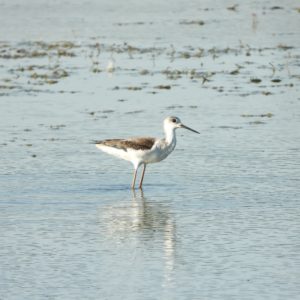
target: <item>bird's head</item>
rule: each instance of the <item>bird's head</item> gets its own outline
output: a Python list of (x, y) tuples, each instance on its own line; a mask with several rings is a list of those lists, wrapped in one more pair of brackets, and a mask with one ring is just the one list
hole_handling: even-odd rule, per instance
[(164, 121), (164, 127), (166, 131), (178, 129), (176, 128), (183, 128), (187, 129), (191, 131), (199, 134), (199, 132), (183, 124), (179, 118), (174, 116), (169, 116), (171, 117), (167, 117)]

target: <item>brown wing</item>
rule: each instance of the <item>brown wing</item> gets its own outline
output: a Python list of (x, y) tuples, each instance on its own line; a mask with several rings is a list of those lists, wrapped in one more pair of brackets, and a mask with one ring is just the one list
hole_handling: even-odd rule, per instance
[(96, 142), (96, 144), (101, 144), (106, 146), (124, 150), (125, 152), (129, 148), (136, 150), (150, 150), (154, 144), (155, 143), (155, 139), (154, 138), (150, 138), (146, 137), (148, 138), (142, 138), (122, 139), (109, 139), (101, 141)]

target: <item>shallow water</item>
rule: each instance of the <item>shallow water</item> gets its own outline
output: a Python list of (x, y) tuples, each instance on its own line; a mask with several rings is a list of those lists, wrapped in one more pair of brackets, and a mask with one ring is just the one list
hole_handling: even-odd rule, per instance
[[(174, 2), (172, 10), (168, 4), (131, 1), (125, 5), (119, 2), (93, 1), (76, 1), (70, 6), (69, 2), (26, 1), (27, 11), (22, 1), (3, 1), (0, 13), (1, 36), (0, 51), (0, 141), (0, 299), (259, 299), (299, 299), (299, 245), (300, 116), (299, 99), (299, 6), (296, 1), (276, 2), (249, 1), (235, 7), (230, 1)], [(169, 115), (178, 115), (186, 125), (202, 132), (198, 135), (179, 129), (177, 149), (164, 162), (147, 166), (143, 191), (132, 192), (129, 188), (133, 171), (130, 163), (103, 154), (91, 144), (91, 140), (144, 135), (162, 136), (162, 120)], [(115, 66), (111, 73), (106, 69), (110, 60)]]

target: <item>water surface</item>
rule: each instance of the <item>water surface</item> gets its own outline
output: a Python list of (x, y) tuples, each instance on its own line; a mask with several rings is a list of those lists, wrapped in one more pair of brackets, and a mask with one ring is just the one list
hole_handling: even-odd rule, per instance
[[(299, 245), (300, 114), (299, 103), (299, 6), (297, 2), (252, 1), (234, 6), (230, 1), (188, 1), (175, 1), (171, 7), (167, 2), (137, 2), (76, 1), (70, 2), (25, 1), (13, 1), (3, 1), (0, 14), (0, 104), (0, 245), (0, 298), (9, 299), (221, 299), (299, 299)], [(186, 125), (202, 132), (198, 135), (179, 129), (177, 149), (165, 161), (147, 167), (143, 191), (131, 192), (130, 187), (133, 171), (130, 163), (103, 154), (91, 144), (91, 140), (145, 135), (162, 136), (162, 120), (169, 115), (178, 115)], [(113, 64), (113, 70), (106, 69)]]

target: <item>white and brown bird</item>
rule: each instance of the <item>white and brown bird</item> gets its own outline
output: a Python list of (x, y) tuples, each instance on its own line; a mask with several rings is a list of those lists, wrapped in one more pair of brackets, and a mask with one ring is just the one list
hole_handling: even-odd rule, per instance
[(134, 167), (134, 173), (131, 188), (134, 190), (138, 167), (143, 164), (143, 170), (139, 185), (141, 190), (147, 164), (152, 163), (159, 162), (166, 158), (175, 148), (176, 144), (176, 137), (175, 130), (178, 128), (184, 128), (199, 134), (199, 132), (184, 125), (178, 117), (171, 116), (164, 119), (164, 126), (165, 138), (162, 139), (150, 137), (140, 137), (125, 139), (109, 139), (96, 142), (96, 147), (101, 150), (109, 154), (131, 162)]

